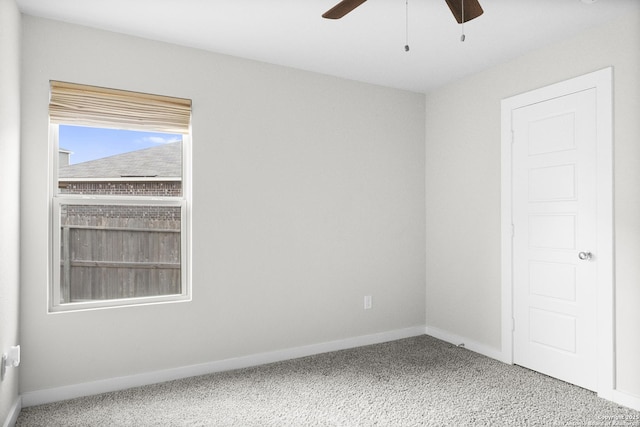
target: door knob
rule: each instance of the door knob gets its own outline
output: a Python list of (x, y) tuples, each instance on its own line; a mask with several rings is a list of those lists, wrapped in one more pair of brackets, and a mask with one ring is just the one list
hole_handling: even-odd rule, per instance
[(592, 253), (590, 252), (579, 252), (578, 256), (580, 260), (590, 260), (592, 257)]

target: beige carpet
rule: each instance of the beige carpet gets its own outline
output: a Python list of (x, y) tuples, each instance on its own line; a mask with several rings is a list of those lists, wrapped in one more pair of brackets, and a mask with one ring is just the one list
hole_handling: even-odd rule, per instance
[(640, 426), (640, 413), (598, 398), (594, 393), (517, 366), (511, 366), (427, 336), (423, 336), (314, 356), (252, 368), (214, 374), (23, 409), (16, 426), (339, 426), (616, 426), (623, 427)]

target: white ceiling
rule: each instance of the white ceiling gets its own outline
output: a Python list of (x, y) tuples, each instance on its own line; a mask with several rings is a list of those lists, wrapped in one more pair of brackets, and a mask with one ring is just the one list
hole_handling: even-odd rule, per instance
[(16, 0), (23, 13), (199, 48), (221, 53), (417, 92), (427, 92), (436, 87), (521, 55), (530, 50), (549, 44), (630, 13), (640, 13), (640, 0), (600, 0), (591, 4), (592, 0), (480, 0), (485, 12), (482, 16), (465, 24), (466, 41), (460, 42), (461, 27), (455, 20), (444, 0), (409, 0), (408, 32), (410, 51), (405, 53), (406, 23), (405, 0), (370, 0), (340, 20), (325, 20), (320, 15), (340, 0)]

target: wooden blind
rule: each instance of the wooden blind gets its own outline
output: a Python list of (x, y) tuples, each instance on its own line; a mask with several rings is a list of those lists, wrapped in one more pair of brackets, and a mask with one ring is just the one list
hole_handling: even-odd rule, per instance
[(191, 100), (164, 96), (112, 89), (57, 81), (50, 81), (50, 90), (49, 115), (52, 123), (137, 130), (176, 133), (185, 133), (189, 132), (191, 112)]

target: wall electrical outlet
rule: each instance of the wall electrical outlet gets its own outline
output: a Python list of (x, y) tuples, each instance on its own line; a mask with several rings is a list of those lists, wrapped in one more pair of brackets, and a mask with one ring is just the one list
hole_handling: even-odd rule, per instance
[(7, 364), (7, 355), (5, 354), (3, 354), (1, 359), (0, 366), (0, 381), (3, 381), (5, 376)]
[(364, 308), (365, 310), (373, 308), (372, 307), (372, 296), (368, 295), (369, 296), (364, 296)]
[(11, 367), (18, 367), (20, 363), (20, 345), (16, 346), (12, 346), (7, 354), (3, 354), (0, 363), (0, 381), (3, 381), (6, 373), (6, 368)]

